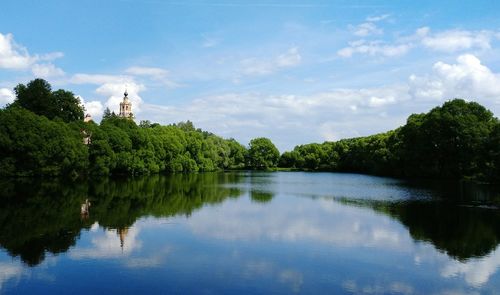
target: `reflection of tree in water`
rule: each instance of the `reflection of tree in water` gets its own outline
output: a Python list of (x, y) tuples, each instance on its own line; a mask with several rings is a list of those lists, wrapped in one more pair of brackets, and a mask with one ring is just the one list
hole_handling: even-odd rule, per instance
[[(158, 175), (134, 179), (129, 178), (116, 180), (106, 179), (69, 184), (56, 181), (33, 183), (32, 179), (22, 182), (9, 182), (1, 183), (0, 200), (0, 244), (11, 256), (20, 256), (25, 263), (32, 266), (43, 262), (46, 252), (55, 253), (65, 252), (74, 245), (79, 237), (81, 229), (89, 229), (91, 225), (97, 221), (103, 227), (122, 231), (134, 224), (137, 219), (143, 216), (154, 216), (161, 217), (181, 215), (188, 216), (205, 205), (219, 203), (230, 197), (237, 197), (241, 195), (240, 189), (226, 188), (222, 184), (238, 182), (241, 178), (237, 174), (225, 173), (205, 173), (203, 174), (184, 174), (165, 176)], [(86, 218), (81, 217), (81, 206), (88, 198), (92, 204)]]
[(274, 194), (270, 192), (268, 192), (257, 190), (253, 190), (250, 192), (251, 200), (258, 203), (266, 203), (271, 201), (274, 196)]
[(480, 257), (486, 255), (495, 249), (500, 241), (500, 215), (497, 210), (485, 209), (470, 207), (458, 206), (455, 204), (449, 204), (445, 202), (425, 203), (414, 202), (398, 206), (393, 206), (390, 210), (391, 215), (399, 219), (404, 225), (408, 227), (411, 235), (415, 239), (420, 240), (429, 241), (437, 248), (445, 252), (449, 255), (460, 260), (465, 260), (472, 257)]
[(339, 199), (341, 203), (371, 208), (388, 215), (398, 220), (407, 227), (413, 239), (430, 242), (437, 248), (455, 259), (464, 260), (474, 257), (481, 257), (488, 254), (495, 249), (500, 242), (500, 212), (496, 209), (487, 209), (442, 201), (418, 201), (398, 202), (374, 200), (355, 200)]

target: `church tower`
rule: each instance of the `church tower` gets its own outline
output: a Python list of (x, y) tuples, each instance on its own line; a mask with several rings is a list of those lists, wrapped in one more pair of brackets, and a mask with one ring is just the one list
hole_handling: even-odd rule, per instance
[(125, 91), (124, 95), (123, 100), (124, 101), (120, 102), (120, 107), (119, 116), (122, 117), (128, 118), (132, 118), (133, 114), (132, 113), (132, 108), (131, 110), (132, 105), (130, 101), (129, 100), (127, 91)]

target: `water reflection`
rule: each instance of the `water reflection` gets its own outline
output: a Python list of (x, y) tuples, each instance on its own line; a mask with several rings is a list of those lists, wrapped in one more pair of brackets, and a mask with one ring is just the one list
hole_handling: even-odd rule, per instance
[[(110, 180), (105, 179), (76, 183), (41, 182), (37, 183), (10, 182), (0, 183), (0, 245), (6, 252), (0, 252), (0, 290), (5, 283), (19, 282), (17, 289), (30, 286), (23, 282), (50, 278), (57, 283), (58, 264), (65, 271), (78, 273), (74, 277), (100, 274), (109, 281), (125, 281), (131, 292), (156, 287), (160, 290), (204, 291), (208, 292), (319, 293), (326, 288), (335, 293), (394, 293), (398, 294), (460, 292), (470, 293), (470, 287), (485, 293), (494, 293), (500, 290), (497, 270), (500, 265), (500, 214), (497, 209), (498, 195), (481, 187), (472, 188), (459, 185), (414, 184), (387, 178), (325, 173), (207, 173)], [(61, 291), (55, 287), (37, 283), (45, 287), (46, 293)], [(5, 260), (6, 255), (19, 258), (28, 268), (20, 264), (18, 260)], [(193, 277), (200, 279), (193, 285)], [(32, 270), (34, 275), (23, 275)]]
[[(31, 266), (35, 266), (43, 261), (47, 252), (54, 254), (65, 252), (76, 243), (82, 229), (88, 229), (97, 221), (102, 228), (123, 231), (129, 228), (142, 216), (168, 216), (183, 215), (188, 216), (205, 205), (219, 203), (227, 198), (236, 197), (242, 194), (238, 188), (226, 188), (220, 184), (227, 183), (237, 183), (241, 177), (236, 174), (190, 174), (186, 175), (174, 175), (169, 177), (155, 176), (145, 178), (113, 180), (105, 179), (81, 183), (39, 182), (35, 183), (15, 182), (3, 182), (4, 189), (0, 192), (0, 223), (2, 230), (0, 234), (0, 244), (11, 256), (20, 256), (23, 262)], [(81, 214), (82, 204), (89, 203), (84, 215)], [(90, 210), (90, 199), (93, 204)]]

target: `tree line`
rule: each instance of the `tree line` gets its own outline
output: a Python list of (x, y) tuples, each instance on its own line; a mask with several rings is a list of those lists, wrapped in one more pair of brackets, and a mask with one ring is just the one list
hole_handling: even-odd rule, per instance
[(498, 182), (500, 178), (500, 124), (497, 118), (493, 116), (492, 112), (475, 102), (468, 102), (462, 99), (455, 99), (446, 102), (441, 106), (434, 108), (427, 113), (410, 115), (404, 126), (388, 132), (370, 136), (339, 140), (335, 142), (316, 143), (296, 146), (292, 151), (286, 152), (281, 155), (279, 165), (285, 167), (312, 170), (356, 172), (407, 178), (468, 179), (482, 181)]
[(365, 137), (343, 139), (338, 141), (300, 145), (281, 154), (269, 138), (254, 138), (247, 147), (232, 139), (226, 139), (194, 127), (190, 121), (165, 126), (142, 120), (138, 126), (133, 120), (119, 117), (107, 108), (100, 123), (83, 122), (84, 109), (79, 100), (73, 93), (65, 90), (52, 91), (51, 85), (46, 80), (36, 79), (26, 85), (20, 84), (15, 87), (16, 99), (0, 111), (0, 176), (80, 175), (141, 174), (165, 172), (189, 172), (234, 169), (272, 169), (277, 167), (315, 171), (331, 171), (356, 172), (399, 177), (418, 178), (470, 179), (494, 182), (500, 181), (500, 124), (490, 111), (477, 103), (458, 99), (451, 100), (427, 113), (411, 115), (404, 126), (388, 132)]
[(84, 122), (84, 109), (79, 100), (73, 93), (65, 90), (52, 91), (51, 85), (43, 79), (35, 79), (26, 85), (20, 84), (15, 87), (16, 98), (13, 103), (0, 110), (0, 176), (22, 176), (99, 175), (122, 174), (133, 175), (166, 172), (190, 172), (248, 168), (253, 169), (265, 169), (276, 166), (279, 156), (279, 152), (269, 139), (259, 138), (252, 140), (248, 148), (233, 139), (226, 139), (194, 127), (190, 121), (165, 126), (147, 121), (141, 121), (139, 125), (127, 118), (121, 118), (107, 108), (99, 125), (94, 122)]

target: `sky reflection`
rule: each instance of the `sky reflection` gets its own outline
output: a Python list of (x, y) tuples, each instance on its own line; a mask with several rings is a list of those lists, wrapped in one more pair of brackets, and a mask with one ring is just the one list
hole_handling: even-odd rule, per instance
[[(151, 202), (150, 197), (122, 198), (121, 193), (103, 202), (95, 198), (88, 219), (82, 220), (79, 215), (79, 200), (71, 201), (75, 206), (74, 221), (83, 225), (67, 250), (48, 251), (59, 248), (49, 243), (38, 264), (24, 261), (22, 249), (12, 248), (0, 254), (0, 293), (27, 293), (52, 294), (70, 290), (75, 294), (92, 293), (135, 293), (147, 290), (151, 293), (265, 293), (288, 294), (292, 293), (315, 294), (327, 293), (344, 294), (496, 294), (500, 289), (500, 248), (496, 243), (495, 223), (496, 211), (428, 201), (426, 189), (413, 190), (405, 185), (398, 194), (398, 185), (390, 179), (356, 177), (350, 184), (344, 176), (320, 175), (319, 182), (330, 181), (328, 188), (317, 188), (312, 195), (303, 194), (308, 185), (316, 185), (308, 174), (300, 184), (301, 174), (260, 174), (216, 183), (199, 179), (190, 177), (189, 182), (197, 186), (196, 190), (182, 190), (184, 195), (172, 196), (171, 189)], [(421, 219), (429, 219), (432, 227), (450, 229), (447, 217), (453, 219), (462, 215), (462, 223), (456, 223), (457, 231), (472, 231), (474, 235), (442, 235), (440, 231), (434, 232)], [(359, 186), (358, 179), (363, 183), (372, 183), (373, 195), (368, 191), (359, 194), (357, 199), (346, 197), (338, 198), (340, 191), (348, 191), (349, 186)], [(152, 187), (151, 182), (131, 184), (139, 193), (143, 186)], [(32, 240), (23, 237), (22, 241), (47, 241), (45, 236)], [(383, 197), (384, 187), (390, 197)], [(456, 212), (448, 216), (442, 214), (449, 211)], [(297, 188), (289, 187), (295, 181)], [(438, 218), (428, 212), (437, 212)], [(133, 211), (134, 206), (143, 211)]]

